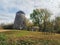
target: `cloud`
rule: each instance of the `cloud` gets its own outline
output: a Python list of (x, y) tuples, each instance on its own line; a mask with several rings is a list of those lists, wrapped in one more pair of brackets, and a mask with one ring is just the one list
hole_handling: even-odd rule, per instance
[[(33, 9), (35, 9), (35, 8), (46, 8), (52, 11), (54, 13), (54, 15), (57, 15), (58, 13), (60, 13), (60, 8), (58, 7), (60, 3), (60, 0), (0, 0), (0, 19), (3, 19), (2, 21), (4, 22), (8, 22), (9, 19), (9, 22), (14, 21), (14, 18), (15, 18), (15, 13), (20, 10), (24, 11), (26, 13), (26, 17), (29, 18), (29, 15), (31, 13)], [(3, 14), (4, 16), (2, 16)], [(4, 19), (6, 19), (4, 20)], [(1, 22), (1, 21), (0, 22)]]

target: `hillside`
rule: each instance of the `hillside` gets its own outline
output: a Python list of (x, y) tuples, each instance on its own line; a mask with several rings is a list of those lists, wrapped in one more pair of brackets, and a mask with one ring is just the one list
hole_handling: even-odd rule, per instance
[(48, 33), (42, 32), (34, 32), (21, 30), (2, 30), (4, 31), (0, 31), (0, 44), (3, 45), (60, 45), (60, 34), (52, 33), (50, 33), (46, 32)]

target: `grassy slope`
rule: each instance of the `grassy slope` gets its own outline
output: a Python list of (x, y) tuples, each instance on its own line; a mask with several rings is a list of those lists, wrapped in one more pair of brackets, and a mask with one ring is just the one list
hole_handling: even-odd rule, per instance
[[(46, 44), (51, 45), (58, 45), (56, 44), (60, 45), (60, 34), (55, 34), (51, 33), (53, 34), (48, 33), (46, 34), (47, 33), (37, 32), (26, 31), (15, 30), (11, 31), (0, 32), (0, 38), (1, 38), (1, 35), (3, 39), (4, 35), (7, 39), (18, 40), (24, 40), (28, 42), (28, 41), (32, 41), (39, 45), (41, 44), (42, 45), (48, 45)], [(1, 40), (1, 39), (0, 39), (0, 40)]]

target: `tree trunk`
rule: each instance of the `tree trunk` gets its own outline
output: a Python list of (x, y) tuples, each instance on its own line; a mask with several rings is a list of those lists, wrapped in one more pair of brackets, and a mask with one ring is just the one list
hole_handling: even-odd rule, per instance
[(43, 32), (47, 31), (46, 30), (46, 21), (44, 19), (44, 23)]
[(40, 24), (38, 25), (39, 27), (39, 31), (43, 30), (40, 28), (42, 28)]

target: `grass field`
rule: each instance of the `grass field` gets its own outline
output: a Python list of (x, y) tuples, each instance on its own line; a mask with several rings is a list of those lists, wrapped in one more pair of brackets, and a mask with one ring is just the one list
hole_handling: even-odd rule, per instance
[(10, 31), (6, 30), (8, 31), (4, 30), (6, 31), (0, 31), (0, 45), (60, 45), (60, 34), (56, 34), (55, 32), (55, 34), (53, 33), (49, 34), (51, 33), (38, 32), (34, 32), (21, 30), (8, 30)]

